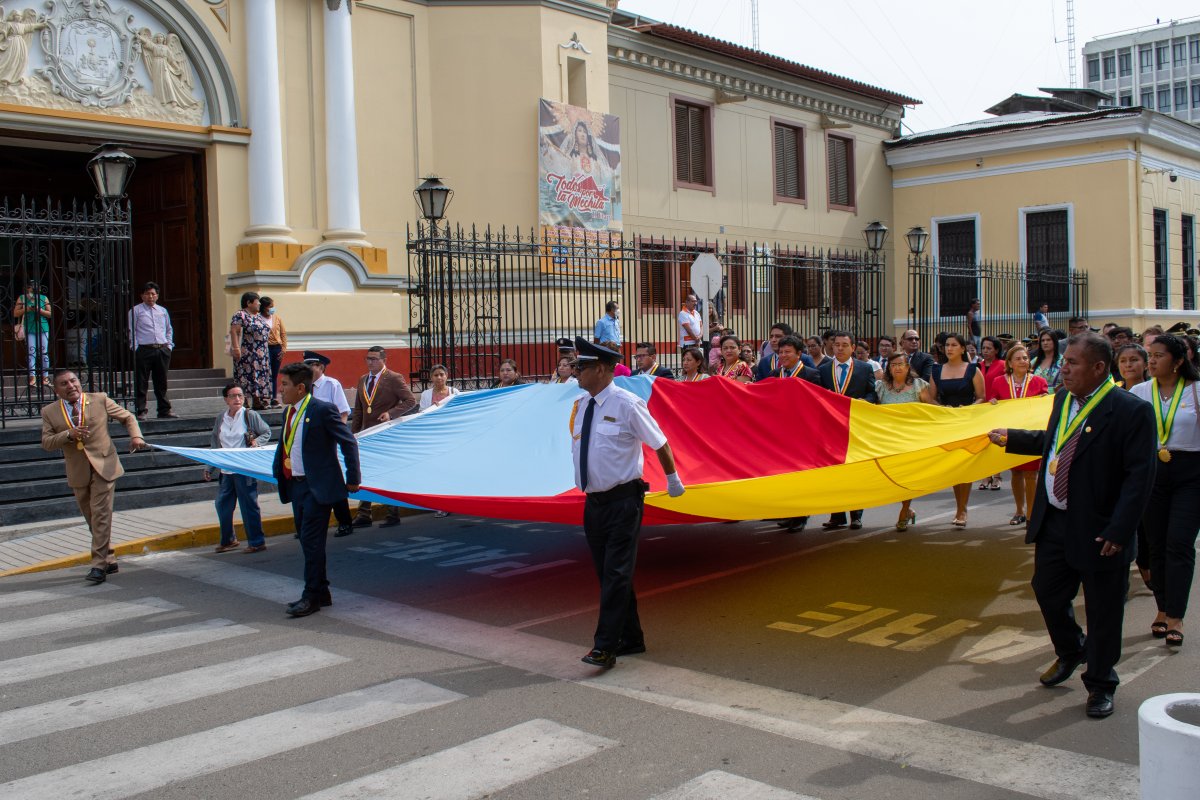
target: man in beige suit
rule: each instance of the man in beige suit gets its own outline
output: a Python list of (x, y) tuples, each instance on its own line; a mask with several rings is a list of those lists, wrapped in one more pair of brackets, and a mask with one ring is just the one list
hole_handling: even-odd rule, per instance
[(75, 373), (69, 370), (58, 370), (54, 376), (54, 388), (59, 400), (42, 408), (42, 446), (46, 451), (63, 450), (67, 479), (92, 533), (91, 564), (86, 580), (96, 584), (104, 583), (107, 575), (119, 570), (110, 546), (114, 485), (124, 471), (107, 429), (109, 419), (116, 420), (125, 426), (130, 436), (130, 453), (146, 445), (135, 416), (102, 393), (85, 394)]

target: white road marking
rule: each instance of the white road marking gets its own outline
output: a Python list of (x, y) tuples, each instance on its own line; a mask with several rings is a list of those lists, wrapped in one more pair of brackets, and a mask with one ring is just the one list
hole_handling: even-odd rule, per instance
[(1043, 633), (1029, 635), (1021, 628), (1010, 626), (999, 626), (974, 644), (968, 651), (961, 656), (961, 660), (979, 664), (993, 663), (1006, 659), (1024, 655), (1030, 652), (1050, 647), (1051, 643), (1048, 635)]
[(8, 685), (78, 670), (212, 642), (257, 632), (256, 629), (218, 618), (196, 623), (124, 637), (120, 637), (48, 652), (0, 661), (0, 686)]
[(0, 594), (0, 609), (50, 602), (71, 598), (78, 596), (96, 594), (121, 588), (111, 582), (97, 585), (91, 585), (79, 583), (46, 590), (32, 590), (18, 591), (7, 594)]
[(1165, 645), (1160, 643), (1145, 647), (1128, 658), (1121, 661), (1117, 666), (1121, 686), (1125, 686), (1144, 674), (1150, 669), (1171, 656), (1170, 652)]
[(113, 602), (81, 609), (0, 623), (0, 642), (38, 635), (107, 624), (181, 609), (179, 605), (154, 597), (147, 597), (134, 602)]
[(802, 795), (763, 783), (722, 771), (714, 770), (703, 774), (692, 780), (663, 794), (656, 795), (652, 800), (818, 800), (808, 795)]
[(22, 708), (0, 714), (0, 745), (132, 715), (343, 663), (350, 659), (306, 646), (299, 646), (287, 649), (208, 666)]
[[(334, 588), (338, 604), (327, 611), (335, 619), (430, 646), (607, 691), (662, 706), (799, 740), (1040, 798), (1091, 800), (1126, 800), (1138, 793), (1137, 773), (1128, 764), (893, 713), (878, 711), (660, 664), (641, 658), (622, 659), (617, 669), (598, 674), (578, 661), (587, 648)], [(298, 596), (303, 582), (252, 568), (230, 565), (176, 551), (142, 557), (140, 565), (252, 596), (279, 599)]]
[(303, 800), (408, 800), (415, 797), (424, 800), (471, 800), (485, 797), (521, 782), (590, 756), (616, 742), (543, 719), (536, 719), (512, 727), (368, 776), (306, 796)]
[(116, 800), (160, 788), (174, 782), (190, 779), (254, 761), (402, 717), (460, 699), (465, 696), (415, 679), (406, 678), (324, 699), (106, 757), (31, 776), (0, 785), (0, 796), (33, 800), (60, 800), (67, 797), (86, 797), (90, 800)]

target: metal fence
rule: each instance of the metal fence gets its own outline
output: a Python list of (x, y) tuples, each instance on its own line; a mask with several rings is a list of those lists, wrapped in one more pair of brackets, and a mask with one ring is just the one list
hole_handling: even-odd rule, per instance
[[(64, 367), (75, 369), (85, 390), (105, 392), (120, 404), (132, 398), (132, 360), (125, 333), (130, 293), (131, 211), (128, 202), (59, 204), (22, 198), (18, 201), (0, 200), (0, 320), (0, 428), (13, 420), (39, 417), (43, 406), (56, 398), (50, 384), (53, 369)], [(27, 309), (29, 313), (18, 320), (13, 312)]]
[(884, 266), (880, 258), (865, 250), (831, 250), (792, 244), (652, 238), (579, 231), (518, 232), (420, 226), (409, 234), (408, 251), (416, 286), (412, 294), (413, 384), (425, 388), (433, 365), (445, 364), (455, 385), (469, 389), (490, 386), (503, 358), (515, 359), (525, 379), (544, 379), (554, 372), (557, 360), (556, 338), (581, 335), (590, 340), (608, 301), (619, 302), (623, 352), (627, 365), (638, 342), (654, 343), (661, 364), (679, 369), (677, 316), (690, 285), (691, 265), (701, 253), (712, 253), (720, 263), (721, 283), (712, 287), (710, 321), (758, 346), (774, 322), (783, 321), (805, 336), (840, 327), (871, 341), (883, 333)]
[(1033, 314), (1043, 302), (1049, 305), (1048, 317), (1051, 328), (1067, 330), (1067, 321), (1074, 316), (1088, 316), (1088, 274), (1083, 271), (1053, 271), (1031, 270), (1018, 263), (1002, 262), (984, 262), (968, 265), (947, 265), (928, 260), (910, 258), (908, 265), (908, 327), (921, 334), (923, 346), (928, 347), (937, 333), (944, 331), (968, 334), (966, 315), (973, 299), (979, 299), (981, 306), (979, 316), (983, 336), (1000, 336), (1004, 334), (1021, 339), (1036, 333)]

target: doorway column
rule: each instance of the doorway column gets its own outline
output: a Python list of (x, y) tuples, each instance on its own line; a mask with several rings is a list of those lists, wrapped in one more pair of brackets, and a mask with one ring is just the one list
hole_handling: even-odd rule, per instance
[(245, 0), (247, 67), (247, 122), (252, 131), (248, 149), (250, 225), (245, 232), (244, 244), (275, 242), (296, 244), (287, 222), (281, 120), (279, 66), (276, 15), (276, 0)]
[(371, 247), (361, 227), (357, 149), (351, 8), (354, 0), (327, 0), (324, 6), (324, 67), (325, 89), (327, 218), (327, 229), (323, 235), (323, 239), (350, 246)]

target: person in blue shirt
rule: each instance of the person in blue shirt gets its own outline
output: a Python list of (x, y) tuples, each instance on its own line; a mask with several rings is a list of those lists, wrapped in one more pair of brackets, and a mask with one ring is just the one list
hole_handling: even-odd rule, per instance
[(615, 349), (619, 349), (623, 342), (619, 319), (619, 303), (613, 299), (605, 304), (605, 314), (594, 325), (594, 343), (606, 345)]

